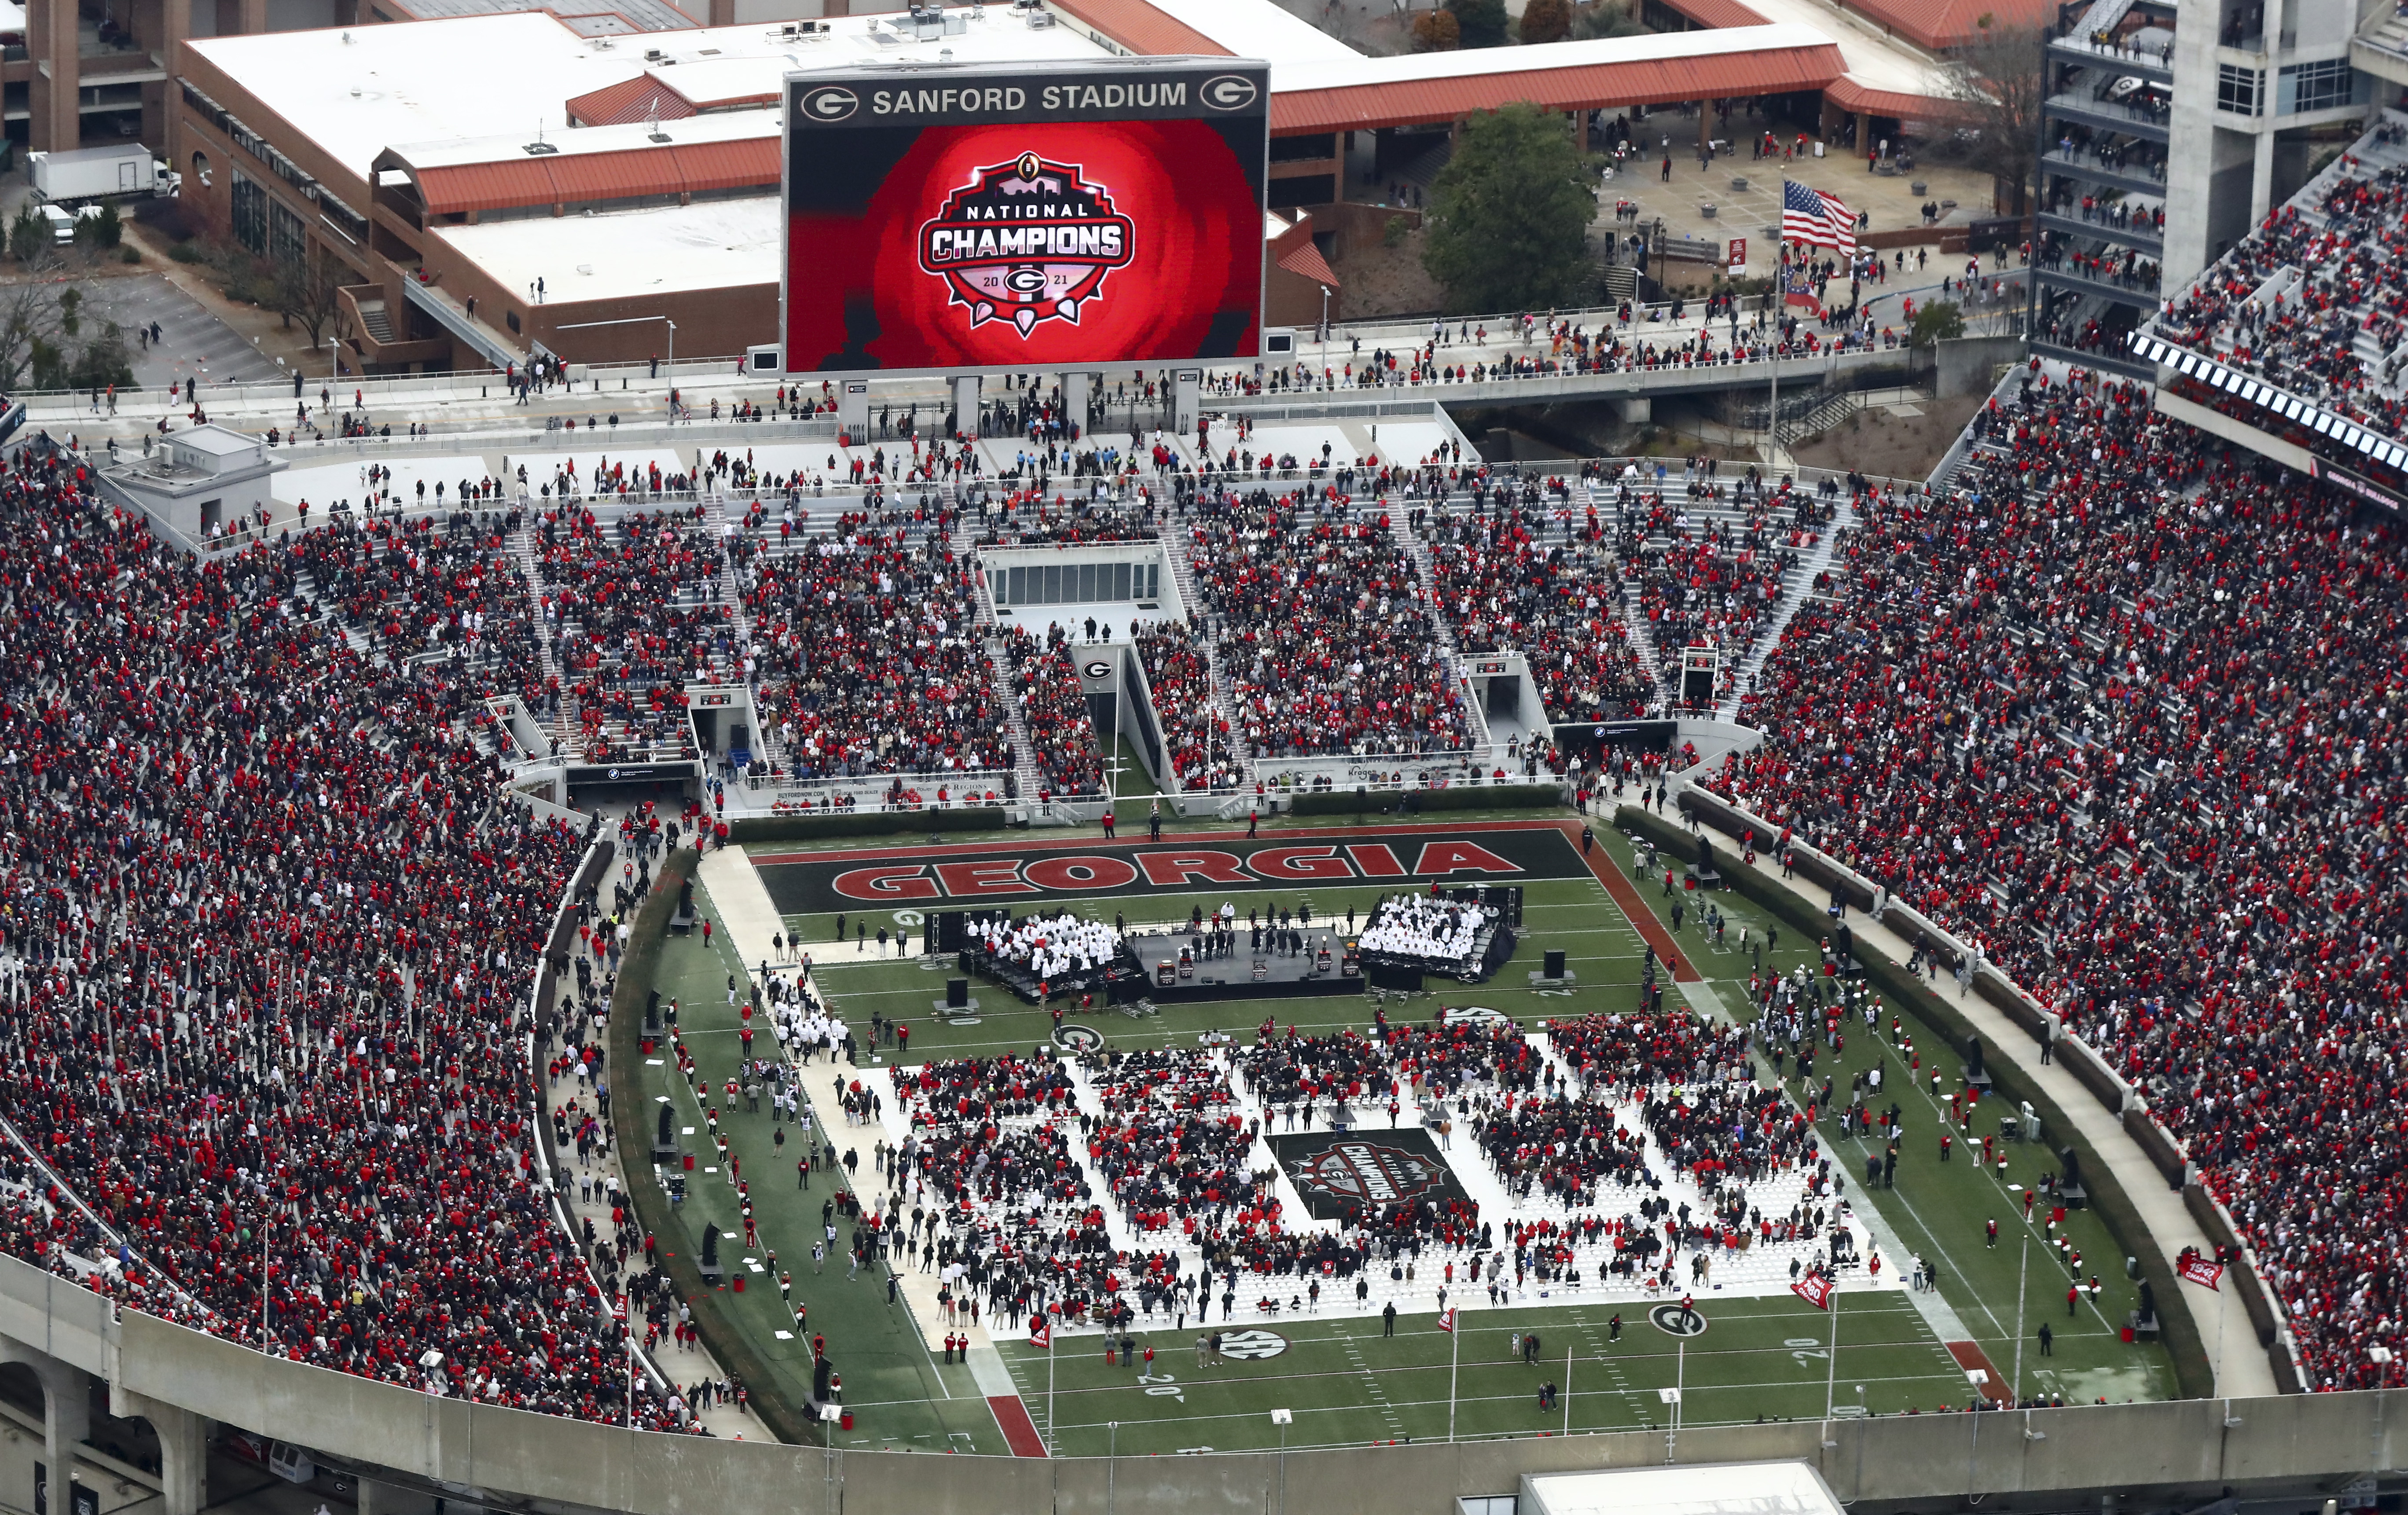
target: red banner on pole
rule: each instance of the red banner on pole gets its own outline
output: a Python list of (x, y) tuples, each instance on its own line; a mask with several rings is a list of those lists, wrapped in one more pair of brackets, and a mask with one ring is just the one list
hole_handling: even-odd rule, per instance
[(1835, 1292), (1836, 1285), (1829, 1278), (1818, 1273), (1809, 1273), (1799, 1282), (1792, 1285), (1792, 1293), (1819, 1309), (1829, 1309), (1829, 1299)]
[(2179, 1271), (2185, 1280), (2220, 1292), (2220, 1279), (2226, 1270), (2224, 1265), (2211, 1261), (2204, 1256), (2195, 1256), (2183, 1264)]

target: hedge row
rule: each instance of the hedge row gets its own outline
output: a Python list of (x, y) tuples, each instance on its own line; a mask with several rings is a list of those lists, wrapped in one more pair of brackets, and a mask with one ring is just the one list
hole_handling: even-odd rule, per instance
[(888, 835), (1002, 830), (1008, 823), (1006, 810), (1000, 808), (778, 815), (742, 819), (729, 822), (731, 842), (737, 844)]
[(718, 1363), (748, 1386), (750, 1406), (781, 1442), (823, 1445), (824, 1437), (804, 1408), (786, 1396), (781, 1379), (729, 1313), (725, 1295), (699, 1276), (696, 1249), (651, 1175), (652, 1131), (646, 1120), (658, 1106), (642, 1097), (635, 1070), (644, 1065), (640, 1050), (641, 1022), (648, 996), (657, 979), (665, 936), (682, 883), (693, 876), (699, 854), (689, 847), (670, 854), (656, 876), (655, 888), (637, 912), (611, 1002), (609, 1065), (620, 1075), (611, 1104), (613, 1130), (637, 1222), (658, 1243), (659, 1264), (692, 1308), (693, 1322)]
[(1557, 808), (1563, 802), (1561, 786), (1550, 783), (1466, 786), (1405, 791), (1375, 790), (1359, 794), (1352, 789), (1311, 791), (1294, 795), (1291, 805), (1292, 813), (1302, 815), (1352, 815), (1359, 812), (1385, 814), (1397, 811), (1410, 794), (1417, 812), (1483, 809)]
[[(2160, 1321), (2183, 1397), (2206, 1397), (2213, 1394), (2213, 1373), (2196, 1323), (2170, 1262), (2101, 1158), (2079, 1126), (2043, 1092), (2026, 1083), (2017, 1065), (2001, 1056), (1985, 1060), (1996, 1094), (2016, 1104), (2028, 1103), (2056, 1139), (2053, 1145), (2072, 1146), (2081, 1161), (2091, 1205), (2155, 1285)], [(1877, 952), (1860, 950), (1858, 957), (1873, 985), (1895, 1002), (1907, 1006), (1962, 1058), (1975, 1033), (1962, 1014), (1918, 978)], [(1723, 871), (1727, 883), (1812, 941), (1828, 934), (1828, 918), (1779, 881), (1737, 863)], [(1619, 820), (1675, 856), (1695, 857), (1696, 837), (1676, 822), (1626, 806)]]

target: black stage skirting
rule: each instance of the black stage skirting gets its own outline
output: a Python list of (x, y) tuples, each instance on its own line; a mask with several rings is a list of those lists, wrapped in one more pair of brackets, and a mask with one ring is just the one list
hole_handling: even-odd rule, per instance
[[(1158, 1003), (1210, 1000), (1363, 993), (1363, 979), (1346, 964), (1348, 938), (1338, 933), (1305, 930), (1307, 952), (1292, 955), (1254, 952), (1240, 931), (1235, 955), (1195, 958), (1189, 973), (1181, 976), (1177, 968), (1182, 951), (1191, 950), (1196, 939), (1186, 933), (1136, 934), (1125, 939), (1145, 979), (1143, 992)], [(1329, 953), (1327, 972), (1315, 972), (1319, 950), (1326, 943)], [(1171, 983), (1161, 981), (1160, 964), (1173, 964)]]

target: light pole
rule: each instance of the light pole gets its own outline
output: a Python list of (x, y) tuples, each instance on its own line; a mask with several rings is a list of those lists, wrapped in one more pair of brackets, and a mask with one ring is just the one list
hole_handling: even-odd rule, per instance
[(1271, 1422), (1280, 1428), (1278, 1462), (1278, 1498), (1279, 1515), (1286, 1515), (1284, 1494), (1284, 1445), (1288, 1427), (1292, 1424), (1293, 1411), (1286, 1407), (1270, 1410)]

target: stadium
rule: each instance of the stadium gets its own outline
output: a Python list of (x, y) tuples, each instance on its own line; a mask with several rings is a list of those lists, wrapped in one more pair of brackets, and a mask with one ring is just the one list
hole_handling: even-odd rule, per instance
[[(2402, 1316), (2401, 711), (2408, 622), (2398, 260), (2408, 125), (2375, 23), (2337, 44), (2361, 77), (2345, 114), (2299, 79), (2265, 129), (2252, 215), (2056, 197), (2028, 211), (1943, 290), (2000, 324), (1928, 347), (1781, 281), (1700, 306), (1658, 278), (1595, 308), (1300, 319), (1360, 131), (1440, 137), (1521, 101), (1585, 147), (1616, 111), (1700, 106), (1811, 109), (1834, 139), (1938, 115), (1950, 37), (1700, 4), (1681, 28), (1473, 68), (1466, 52), (1338, 58), (1286, 12), (1083, 0), (994, 17), (871, 19), (802, 65), (802, 23), (716, 16), (616, 79), (599, 19), (519, 11), (182, 42), (197, 214), (245, 215), (232, 154), (280, 156), (380, 267), (326, 379), (7, 396), (0, 430), (5, 890), (0, 936), (0, 1507), (30, 1511), (658, 1512), (1389, 1509), (1484, 1515), (1705, 1504), (1830, 1512), (2396, 1510), (2408, 1461)], [(2051, 30), (2041, 182), (2121, 173), (2192, 128), (2146, 116), (2163, 8), (2100, 0)], [(1801, 461), (1780, 393), (1857, 396), (1900, 374), (1964, 404), (1917, 476)], [(1884, 284), (1911, 266), (1811, 189), (1754, 234)], [(1652, 418), (1763, 393), (1755, 458), (1663, 451)], [(1559, 447), (1543, 419), (1583, 405), (1645, 430), (1652, 450)], [(584, 141), (505, 141), (492, 97), (509, 82)], [(2079, 241), (2107, 227), (2158, 248), (2160, 288)], [(2236, 233), (2186, 270), (2167, 239), (2192, 221)], [(700, 346), (662, 364), (622, 322)], [(345, 92), (359, 48), (394, 78)]]

